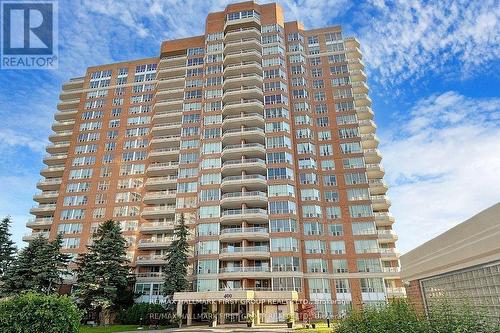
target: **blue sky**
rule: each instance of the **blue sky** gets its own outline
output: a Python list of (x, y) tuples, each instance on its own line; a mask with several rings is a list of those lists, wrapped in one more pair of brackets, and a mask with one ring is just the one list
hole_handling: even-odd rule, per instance
[[(396, 218), (395, 230), (399, 235), (398, 247), (404, 252), (411, 249), (500, 200), (500, 77), (500, 1), (394, 1), (374, 0), (363, 2), (343, 0), (286, 0), (280, 2), (285, 9), (287, 20), (299, 19), (308, 28), (342, 24), (345, 36), (356, 36), (361, 42), (381, 145), (389, 192), (393, 205), (391, 209)], [(59, 1), (59, 70), (0, 71), (0, 118), (3, 124), (0, 134), (0, 216), (11, 215), (14, 221), (14, 238), (20, 245), (23, 233), (29, 232), (24, 226), (28, 218), (39, 170), (62, 83), (72, 77), (83, 75), (87, 66), (158, 55), (160, 41), (203, 33), (206, 14), (212, 11), (222, 10), (229, 1), (159, 0), (138, 1), (112, 0), (88, 1)]]

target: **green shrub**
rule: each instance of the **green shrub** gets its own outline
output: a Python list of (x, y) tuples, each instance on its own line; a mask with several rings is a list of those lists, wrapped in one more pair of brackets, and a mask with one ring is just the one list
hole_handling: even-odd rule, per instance
[(63, 296), (47, 295), (32, 293), (27, 293), (0, 301), (0, 333), (78, 333), (82, 313), (69, 297)]
[(141, 317), (142, 319), (142, 324), (146, 325), (151, 324), (167, 325), (169, 322), (166, 309), (162, 305), (158, 304), (142, 303), (137, 303), (126, 309), (122, 310), (117, 314), (117, 318), (120, 323), (125, 324), (141, 324)]
[(498, 327), (494, 327), (494, 323), (490, 322), (481, 314), (468, 305), (458, 306), (444, 302), (436, 303), (429, 312), (428, 318), (419, 314), (404, 300), (396, 300), (381, 308), (365, 307), (360, 310), (353, 310), (345, 319), (341, 320), (340, 325), (336, 333), (493, 333), (497, 332)]

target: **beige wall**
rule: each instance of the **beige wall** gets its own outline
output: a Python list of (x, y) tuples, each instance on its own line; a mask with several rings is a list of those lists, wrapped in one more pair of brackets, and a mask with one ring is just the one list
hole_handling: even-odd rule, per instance
[(401, 277), (405, 281), (409, 281), (416, 280), (476, 265), (490, 262), (500, 260), (500, 202), (483, 211), (451, 229), (400, 257), (402, 269)]

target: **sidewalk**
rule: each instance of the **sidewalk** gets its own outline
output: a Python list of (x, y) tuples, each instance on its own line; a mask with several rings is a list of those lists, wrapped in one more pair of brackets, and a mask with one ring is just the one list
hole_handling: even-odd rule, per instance
[(173, 328), (161, 330), (148, 330), (146, 329), (141, 331), (125, 332), (126, 333), (135, 333), (139, 332), (148, 333), (166, 333), (175, 332), (194, 333), (211, 332), (215, 333), (246, 332), (257, 332), (264, 333), (268, 332), (277, 333), (286, 333), (293, 332), (293, 329), (289, 329), (284, 325), (271, 325), (273, 324), (255, 326), (250, 328), (243, 324), (228, 324), (224, 325), (219, 325), (216, 327), (209, 327), (205, 325), (195, 326), (184, 326), (180, 328)]

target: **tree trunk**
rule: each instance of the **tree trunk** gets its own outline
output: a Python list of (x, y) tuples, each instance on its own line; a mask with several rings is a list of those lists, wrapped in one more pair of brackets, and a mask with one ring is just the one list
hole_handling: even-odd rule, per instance
[(100, 321), (99, 325), (102, 326), (107, 326), (111, 324), (111, 310), (109, 309), (103, 308), (100, 313)]

